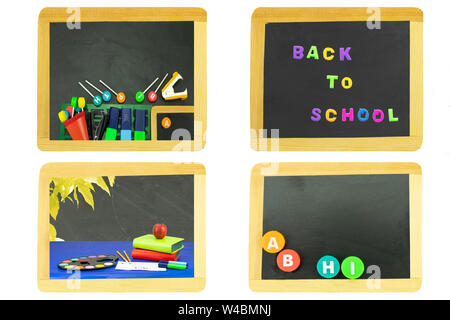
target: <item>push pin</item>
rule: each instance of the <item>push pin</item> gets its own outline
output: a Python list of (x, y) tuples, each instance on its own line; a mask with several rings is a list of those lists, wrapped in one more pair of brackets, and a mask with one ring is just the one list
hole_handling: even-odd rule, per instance
[(168, 73), (166, 73), (166, 74), (161, 82), (158, 86), (156, 90), (154, 91), (150, 91), (148, 95), (148, 100), (150, 103), (154, 103), (157, 99), (157, 92), (162, 84), (163, 84), (168, 75)]
[(175, 72), (172, 77), (164, 87), (162, 90), (162, 97), (166, 100), (175, 100), (177, 99), (186, 100), (188, 96), (187, 89), (186, 89), (182, 92), (175, 92), (173, 87), (178, 81), (183, 79), (181, 75), (177, 72)]
[(139, 91), (137, 92), (135, 97), (137, 102), (140, 103), (142, 103), (143, 102), (145, 97), (145, 93), (153, 86), (156, 81), (158, 81), (159, 77), (157, 77), (143, 92)]
[(110, 92), (106, 90), (103, 92), (92, 84), (87, 80), (84, 81), (87, 83), (93, 88), (101, 94), (102, 96), (103, 101), (108, 102), (111, 100), (111, 94)]
[(102, 99), (101, 97), (97, 95), (95, 96), (80, 82), (77, 83), (93, 98), (93, 102), (95, 106), (100, 106), (102, 103)]
[(118, 92), (116, 92), (104, 82), (101, 80), (98, 81), (107, 88), (113, 93), (116, 95), (117, 102), (121, 104), (123, 104), (125, 102), (126, 98), (125, 94), (122, 92), (116, 93)]

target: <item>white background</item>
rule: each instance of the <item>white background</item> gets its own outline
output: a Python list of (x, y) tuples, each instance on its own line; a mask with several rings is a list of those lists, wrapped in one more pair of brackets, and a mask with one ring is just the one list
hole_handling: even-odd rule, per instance
[[(2, 1), (0, 63), (1, 117), (0, 134), (2, 141), (0, 185), (0, 298), (82, 299), (86, 298), (133, 299), (322, 299), (389, 299), (450, 298), (446, 266), (450, 265), (449, 240), (449, 192), (450, 126), (449, 62), (450, 50), (449, 2), (445, 1), (253, 1), (246, 0), (202, 1), (21, 1)], [(424, 71), (425, 75), (424, 140), (422, 148), (416, 152), (313, 152), (257, 153), (250, 149), (249, 118), (250, 80), (250, 23), (253, 10), (260, 6), (414, 6), (424, 10)], [(146, 152), (42, 152), (38, 150), (36, 139), (37, 26), (39, 11), (46, 6), (198, 6), (207, 10), (208, 54), (208, 124), (206, 149), (196, 153)], [(253, 293), (248, 286), (248, 232), (250, 171), (254, 164), (268, 161), (415, 161), (423, 167), (423, 288), (415, 293), (384, 294), (272, 293)], [(40, 167), (47, 162), (61, 162), (66, 161), (80, 162), (87, 161), (171, 161), (202, 162), (207, 170), (207, 281), (205, 289), (199, 293), (101, 293), (97, 294), (75, 293), (41, 293), (37, 287), (37, 228), (38, 178)]]

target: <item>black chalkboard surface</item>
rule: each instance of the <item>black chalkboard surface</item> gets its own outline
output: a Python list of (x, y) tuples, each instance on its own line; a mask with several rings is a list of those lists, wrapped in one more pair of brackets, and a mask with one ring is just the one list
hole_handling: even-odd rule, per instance
[[(157, 122), (158, 126), (157, 131), (157, 140), (193, 140), (194, 134), (194, 113), (157, 113)], [(171, 126), (168, 128), (164, 128), (161, 124), (162, 120), (167, 116), (171, 121)]]
[(194, 242), (194, 175), (157, 175), (153, 176), (117, 176), (113, 187), (109, 188), (110, 195), (94, 184), (93, 198), (94, 202), (94, 211), (79, 194), (80, 201), (79, 206), (70, 201), (66, 201), (60, 204), (59, 213), (56, 220), (50, 217), (50, 221), (58, 232), (58, 237), (67, 241), (130, 241), (144, 234), (151, 234), (153, 225), (157, 223), (163, 223), (167, 225), (172, 235), (182, 235), (186, 242)]
[[(173, 72), (177, 71), (183, 76), (183, 80), (174, 85), (176, 91), (188, 90), (188, 98), (183, 101), (165, 101), (159, 96), (156, 105), (194, 105), (194, 21), (174, 21), (166, 22), (154, 21), (152, 22), (81, 22), (81, 29), (68, 29), (65, 22), (50, 22), (50, 140), (59, 140), (59, 121), (57, 115), (62, 103), (70, 103), (71, 96), (82, 96), (91, 101), (90, 97), (77, 83), (81, 81), (88, 80), (102, 90), (106, 89), (98, 83), (99, 78), (104, 81), (117, 92), (123, 91), (127, 97), (126, 103), (136, 103), (135, 98), (136, 91), (142, 91), (158, 76), (161, 81), (165, 74), (169, 73), (167, 80), (171, 78)], [(97, 94), (95, 90), (88, 87), (91, 92)], [(162, 93), (160, 87), (158, 94)], [(156, 89), (156, 84), (152, 89)]]
[[(263, 234), (274, 229), (282, 233), (286, 240), (286, 248), (296, 250), (303, 260), (300, 268), (293, 272), (284, 272), (277, 268), (276, 255), (264, 252), (262, 262), (262, 279), (322, 279), (316, 270), (316, 265), (321, 256), (332, 255), (342, 262), (347, 256), (359, 256), (366, 266), (375, 265), (380, 266), (382, 279), (406, 279), (410, 277), (409, 187), (409, 175), (359, 175), (321, 176), (280, 176), (264, 178)], [(361, 278), (368, 278), (371, 274), (364, 273)], [(340, 273), (335, 279), (346, 279)]]
[[(279, 129), (279, 138), (332, 137), (372, 137), (409, 136), (410, 94), (410, 21), (383, 21), (380, 29), (368, 29), (366, 21), (353, 22), (318, 22), (268, 23), (265, 27), (264, 88), (264, 129), (273, 129)], [(375, 108), (384, 111), (384, 121), (377, 123), (372, 120), (372, 113)], [(342, 108), (353, 109), (354, 121), (342, 121)], [(301, 60), (293, 58), (293, 46), (303, 46), (305, 55)], [(358, 121), (357, 115), (359, 108), (365, 108), (371, 115), (365, 122)], [(325, 111), (330, 108), (336, 110), (337, 118), (333, 123), (325, 120)], [(351, 89), (344, 89), (340, 84), (342, 77), (350, 77), (354, 83)], [(325, 60), (322, 53), (325, 48), (333, 48), (335, 57), (332, 61)], [(317, 46), (319, 60), (312, 57), (306, 58), (311, 46)], [(311, 119), (313, 108), (321, 109), (321, 120), (316, 122)], [(326, 75), (339, 76), (334, 89), (330, 89), (330, 82)], [(391, 123), (388, 119), (388, 108), (393, 109), (393, 116), (399, 120)], [(349, 62), (346, 55), (340, 56), (340, 47), (352, 49), (348, 51)]]

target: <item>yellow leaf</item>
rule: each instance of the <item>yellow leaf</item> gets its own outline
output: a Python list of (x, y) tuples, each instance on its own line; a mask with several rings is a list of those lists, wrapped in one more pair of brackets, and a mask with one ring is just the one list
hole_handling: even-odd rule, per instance
[(77, 204), (77, 208), (79, 207), (79, 203), (77, 191), (77, 187), (75, 186), (73, 194), (74, 198), (74, 200), (75, 200)]
[(97, 178), (96, 182), (98, 186), (110, 195), (110, 193), (109, 189), (104, 180), (102, 177), (97, 177)]
[(55, 241), (56, 239), (57, 233), (55, 227), (51, 224), (49, 224), (49, 235), (50, 241)]
[(86, 203), (88, 203), (92, 208), (94, 211), (94, 203), (93, 196), (91, 192), (90, 188), (84, 185), (79, 185), (78, 187), (78, 191), (80, 192), (84, 199)]
[(115, 182), (115, 176), (108, 176), (109, 184), (112, 188), (113, 187)]
[(58, 214), (60, 206), (57, 195), (55, 192), (51, 194), (50, 197), (49, 209), (51, 217), (56, 220), (56, 218)]

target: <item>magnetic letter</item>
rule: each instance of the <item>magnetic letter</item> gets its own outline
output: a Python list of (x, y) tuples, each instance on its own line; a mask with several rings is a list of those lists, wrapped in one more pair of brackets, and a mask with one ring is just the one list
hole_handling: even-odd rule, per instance
[(278, 250), (279, 248), (275, 237), (271, 237), (269, 241), (269, 243), (267, 247), (268, 251), (269, 250), (273, 248)]
[(318, 60), (319, 59), (318, 50), (316, 46), (311, 46), (311, 47), (308, 53), (307, 58), (308, 60), (311, 56), (312, 57), (316, 60)]
[(369, 114), (368, 110), (364, 108), (360, 108), (358, 112), (358, 114), (357, 116), (359, 121), (364, 122), (368, 120), (369, 118)]
[(379, 109), (375, 109), (373, 112), (373, 120), (377, 123), (379, 123), (383, 121), (384, 119), (384, 115), (383, 111)]
[(391, 109), (390, 107), (388, 110), (389, 120), (389, 122), (398, 122), (398, 117), (395, 117), (393, 111), (392, 107)]
[(293, 46), (293, 58), (296, 59), (302, 59), (304, 55), (303, 53), (304, 49), (302, 46)]
[[(326, 114), (326, 119), (328, 122), (332, 122), (336, 121), (337, 113), (334, 109), (327, 109)], [(332, 117), (330, 117), (330, 114), (335, 115)]]
[(351, 123), (352, 122), (354, 121), (354, 117), (353, 108), (350, 108), (348, 113), (344, 107), (342, 110), (342, 121), (344, 122), (348, 121), (347, 120), (348, 117)]
[(334, 84), (335, 80), (339, 79), (338, 78), (338, 76), (334, 75), (327, 75), (327, 79), (330, 80), (330, 89), (334, 89)]
[(289, 267), (293, 265), (294, 264), (293, 260), (293, 256), (288, 254), (284, 254), (283, 257), (283, 266), (285, 267)]
[(346, 78), (343, 78), (341, 83), (343, 88), (346, 89), (350, 89), (352, 86), (352, 79), (348, 77), (344, 77)]
[(311, 120), (316, 122), (320, 121), (321, 117), (321, 109), (317, 108), (313, 108), (312, 113)]
[(344, 61), (346, 58), (349, 62), (350, 61), (352, 60), (349, 53), (351, 49), (351, 47), (346, 47), (348, 48), (340, 48), (340, 61)]
[[(329, 61), (334, 59), (334, 54), (335, 52), (333, 48), (330, 48), (328, 47), (323, 50), (323, 56), (325, 60)], [(328, 54), (331, 53), (330, 55)]]

